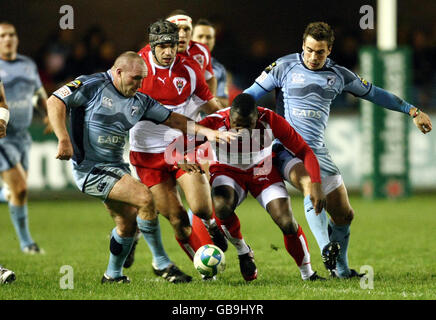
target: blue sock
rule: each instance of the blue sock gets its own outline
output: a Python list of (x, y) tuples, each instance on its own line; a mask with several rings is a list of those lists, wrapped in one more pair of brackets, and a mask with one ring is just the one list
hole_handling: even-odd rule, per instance
[(0, 203), (7, 203), (8, 201), (6, 199), (4, 192), (4, 188), (0, 188)]
[(324, 209), (322, 211), (319, 215), (315, 215), (315, 210), (312, 203), (310, 199), (310, 194), (304, 198), (304, 207), (306, 219), (313, 234), (317, 242), (321, 252), (322, 250), (330, 241), (328, 233), (328, 220), (327, 215)]
[(158, 217), (154, 220), (144, 220), (137, 216), (137, 221), (138, 227), (145, 239), (151, 251), (153, 258), (153, 264), (155, 268), (161, 270), (169, 266), (171, 262), (164, 248), (161, 236), (161, 232)]
[(340, 277), (345, 277), (350, 274), (350, 270), (348, 264), (348, 260), (347, 253), (350, 234), (350, 225), (344, 225), (340, 226), (336, 225), (330, 220), (329, 223), (329, 228), (331, 232), (330, 235), (330, 240), (339, 242), (340, 247), (339, 256), (337, 260), (337, 270)]
[(27, 205), (21, 206), (15, 206), (9, 203), (10, 216), (17, 234), (20, 242), (21, 250), (25, 247), (34, 243), (29, 231), (28, 222), (28, 210)]
[(117, 278), (123, 276), (122, 271), (123, 265), (129, 253), (133, 243), (133, 237), (122, 237), (118, 235), (115, 228), (111, 232), (110, 247), (110, 256), (108, 266), (105, 274), (112, 278)]

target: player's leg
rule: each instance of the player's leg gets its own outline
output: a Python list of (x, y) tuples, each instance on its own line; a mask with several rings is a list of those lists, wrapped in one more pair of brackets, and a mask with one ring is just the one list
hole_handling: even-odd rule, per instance
[[(128, 204), (121, 202), (112, 200), (108, 200), (104, 203), (107, 209), (113, 218), (116, 225), (116, 227), (112, 230), (110, 240), (110, 255), (107, 268), (102, 279), (102, 283), (111, 282), (117, 282), (126, 283), (131, 282), (129, 278), (123, 275), (123, 265), (132, 247), (136, 230), (136, 218), (138, 209)], [(125, 183), (125, 180), (121, 182), (121, 185), (129, 185)]]
[(2, 180), (10, 187), (10, 195), (9, 208), (11, 219), (19, 239), (22, 252), (33, 254), (43, 252), (37, 246), (32, 238), (29, 230), (28, 219), (27, 192), (28, 193), (26, 178), (26, 173), (20, 163), (1, 173)]
[(327, 209), (331, 216), (331, 220), (329, 222), (329, 232), (331, 240), (339, 243), (340, 247), (339, 254), (337, 261), (337, 275), (341, 278), (355, 277), (360, 275), (354, 270), (349, 268), (347, 255), (350, 235), (350, 226), (354, 216), (354, 211), (350, 204), (345, 186), (341, 180), (341, 185), (330, 192), (326, 193)]
[(218, 226), (215, 220), (212, 216), (213, 210), (210, 185), (208, 179), (204, 174), (194, 173), (185, 173), (178, 178), (177, 181), (184, 193), (190, 210), (193, 214), (191, 223), (193, 232), (195, 232), (202, 242), (203, 245), (212, 242), (226, 252), (227, 249), (227, 241)]
[(176, 239), (181, 247), (192, 261), (197, 249), (202, 245), (201, 241), (196, 234), (192, 232), (192, 228), (190, 224), (188, 216), (176, 187), (176, 182), (172, 177), (163, 182), (151, 187), (157, 210), (168, 219), (174, 230)]
[(257, 268), (254, 261), (254, 255), (252, 250), (246, 243), (241, 232), (240, 222), (235, 212), (236, 207), (245, 199), (246, 193), (238, 183), (233, 179), (227, 176), (222, 175), (218, 176), (215, 175), (212, 183), (212, 198), (217, 222), (224, 232), (228, 240), (233, 244), (237, 251), (240, 264), (240, 270), (242, 275), (247, 282), (257, 278)]
[(328, 218), (325, 210), (323, 209), (320, 214), (316, 215), (315, 210), (310, 199), (311, 179), (304, 166), (304, 165), (300, 159), (296, 158), (291, 154), (280, 144), (274, 143), (273, 147), (276, 154), (274, 161), (274, 165), (278, 168), (284, 178), (303, 194), (304, 198), (304, 206), (305, 216), (309, 226), (317, 242), (321, 252), (330, 242), (327, 229), (328, 227)]
[(309, 250), (306, 237), (301, 227), (297, 222), (294, 217), (291, 210), (289, 198), (277, 198), (270, 201), (266, 204), (266, 209), (274, 221), (281, 230), (283, 234), (285, 247), (287, 251), (295, 261), (299, 269), (303, 280), (317, 280), (321, 278), (312, 270)]

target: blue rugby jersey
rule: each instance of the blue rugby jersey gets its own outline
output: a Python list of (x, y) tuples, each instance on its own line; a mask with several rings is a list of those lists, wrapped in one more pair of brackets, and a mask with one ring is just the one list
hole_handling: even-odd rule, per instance
[(5, 90), (6, 100), (7, 100), (10, 113), (10, 119), (8, 125), (8, 135), (12, 135), (17, 132), (25, 130), (30, 126), (32, 119), (34, 106), (32, 102), (32, 99), (36, 91), (40, 89), (42, 85), (38, 72), (36, 64), (28, 57), (18, 54), (15, 60), (12, 61), (0, 59), (0, 76), (2, 79)]
[(172, 112), (162, 106), (159, 102), (142, 93), (138, 92), (132, 97), (124, 97), (113, 85), (110, 71), (82, 76), (58, 89), (53, 94), (64, 102), (66, 106), (70, 108), (70, 135), (74, 150), (73, 163), (76, 168), (83, 162), (85, 167), (94, 163), (124, 163), (123, 154), (128, 132), (138, 121), (145, 120), (153, 121), (158, 124), (166, 121)]
[(286, 118), (289, 122), (303, 137), (314, 150), (324, 146), (323, 139), (332, 100), (343, 91), (349, 92), (354, 95), (384, 107), (388, 109), (408, 114), (413, 105), (391, 93), (368, 82), (346, 68), (336, 64), (332, 59), (327, 59), (323, 68), (319, 70), (310, 70), (304, 64), (302, 54), (290, 54), (279, 59), (265, 69), (252, 86), (243, 91), (254, 96), (256, 100), (274, 88), (278, 88), (277, 93), (277, 112)]
[(276, 88), (280, 88), (278, 101), (283, 101), (283, 111), (277, 110), (297, 131), (312, 148), (319, 148), (324, 146), (324, 132), (327, 125), (332, 100), (343, 91), (349, 92), (357, 96), (364, 96), (370, 91), (372, 84), (362, 79), (357, 75), (346, 68), (338, 65), (328, 58), (325, 65), (322, 69), (314, 71), (307, 68), (304, 64), (303, 59), (301, 54), (296, 53), (285, 56), (279, 59), (265, 69), (255, 81), (260, 86), (266, 91), (270, 91)]
[(228, 98), (227, 78), (226, 71), (225, 67), (217, 60), (213, 57), (212, 58), (212, 65), (215, 77), (216, 77), (217, 81), (217, 86), (216, 95), (217, 97)]

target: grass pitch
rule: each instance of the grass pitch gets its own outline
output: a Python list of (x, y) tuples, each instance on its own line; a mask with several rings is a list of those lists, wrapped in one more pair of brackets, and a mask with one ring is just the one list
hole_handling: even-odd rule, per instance
[[(167, 219), (161, 218), (162, 233), (165, 246), (170, 257), (181, 269), (194, 277), (193, 283), (173, 285), (155, 277), (151, 269), (151, 256), (144, 239), (138, 244), (135, 264), (124, 272), (133, 282), (127, 285), (101, 285), (100, 280), (107, 266), (109, 250), (109, 233), (114, 224), (101, 203), (95, 200), (79, 201), (54, 200), (50, 201), (31, 201), (29, 205), (30, 227), (33, 238), (46, 251), (46, 255), (30, 256), (21, 253), (6, 205), (0, 203), (0, 263), (16, 272), (17, 279), (13, 284), (0, 286), (0, 300), (31, 299), (123, 300), (127, 299), (178, 300), (282, 300), (305, 299), (436, 299), (436, 218), (434, 210), (435, 195), (420, 195), (405, 200), (393, 201), (369, 201), (356, 197), (351, 197), (351, 203), (356, 212), (351, 231), (349, 254), (350, 266), (358, 270), (364, 265), (371, 266), (374, 271), (373, 289), (362, 289), (359, 280), (332, 280), (321, 282), (303, 282), (294, 261), (286, 252), (281, 232), (268, 215), (253, 198), (248, 198), (237, 210), (245, 239), (254, 251), (259, 274), (258, 279), (247, 284), (240, 275), (236, 250), (230, 245), (226, 254), (227, 268), (218, 281), (204, 283), (177, 243)], [(307, 225), (304, 215), (301, 196), (292, 196), (293, 211), (308, 239), (314, 270), (327, 277), (316, 242)], [(62, 289), (60, 285), (65, 274), (61, 272), (61, 266), (72, 266), (74, 274), (73, 289)]]

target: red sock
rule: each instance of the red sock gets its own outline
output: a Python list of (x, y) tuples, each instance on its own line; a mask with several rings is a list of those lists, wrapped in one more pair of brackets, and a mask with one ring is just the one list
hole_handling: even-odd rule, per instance
[(284, 235), (284, 241), (286, 249), (288, 252), (294, 259), (296, 263), (299, 267), (305, 264), (310, 264), (310, 255), (308, 247), (306, 237), (300, 225), (296, 235), (288, 234), (290, 235)]
[(213, 242), (207, 229), (203, 222), (200, 218), (195, 215), (193, 215), (192, 222), (192, 232), (196, 234), (196, 235), (199, 239), (201, 243), (201, 245), (209, 244), (213, 244)]
[(183, 240), (179, 239), (176, 236), (176, 239), (181, 247), (192, 261), (195, 254), (195, 253), (202, 245), (200, 238), (197, 236), (193, 229), (192, 230), (191, 234), (187, 240)]
[(218, 225), (226, 234), (228, 233), (233, 238), (239, 239), (243, 239), (240, 229), (240, 221), (236, 214), (232, 213), (227, 219), (222, 220), (217, 217), (214, 215), (216, 221)]

